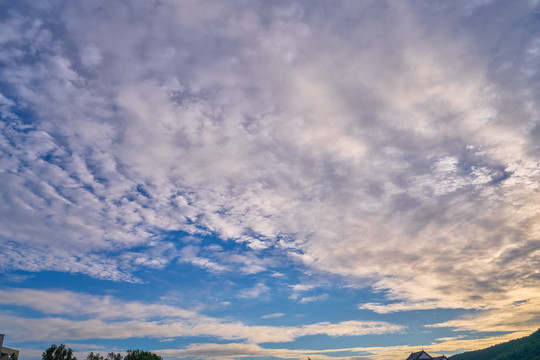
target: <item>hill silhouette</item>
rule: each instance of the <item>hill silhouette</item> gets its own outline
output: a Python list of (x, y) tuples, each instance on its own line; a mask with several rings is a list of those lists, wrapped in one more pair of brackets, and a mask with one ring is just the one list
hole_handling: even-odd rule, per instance
[(496, 345), (484, 349), (457, 354), (450, 357), (451, 360), (531, 360), (540, 360), (540, 329), (531, 335)]

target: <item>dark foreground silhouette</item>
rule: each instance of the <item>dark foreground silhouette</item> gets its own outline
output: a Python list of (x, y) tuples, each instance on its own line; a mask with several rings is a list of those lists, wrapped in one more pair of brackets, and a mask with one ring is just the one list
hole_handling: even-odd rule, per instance
[[(110, 352), (105, 357), (100, 354), (91, 352), (87, 355), (86, 360), (163, 360), (162, 357), (148, 351), (136, 350), (127, 350), (126, 356), (124, 357), (119, 353)], [(66, 348), (64, 344), (58, 345), (54, 344), (42, 353), (42, 360), (77, 360), (71, 348)]]
[[(484, 349), (457, 354), (448, 358), (451, 360), (540, 360), (540, 329), (528, 336), (489, 347)], [(161, 356), (155, 354), (147, 351), (137, 350), (128, 350), (125, 357), (118, 353), (111, 352), (104, 356), (100, 354), (91, 352), (87, 355), (86, 360), (163, 360)], [(42, 355), (42, 360), (77, 360), (71, 349), (62, 344), (58, 346), (53, 344)], [(412, 353), (410, 357), (424, 352)], [(442, 359), (447, 357), (438, 357)]]
[(492, 346), (484, 349), (457, 354), (450, 357), (450, 360), (530, 360), (540, 360), (540, 329), (529, 336)]

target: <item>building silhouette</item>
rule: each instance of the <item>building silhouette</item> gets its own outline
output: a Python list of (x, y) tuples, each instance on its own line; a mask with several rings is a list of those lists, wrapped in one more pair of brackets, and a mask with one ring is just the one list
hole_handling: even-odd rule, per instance
[(422, 351), (416, 352), (411, 353), (407, 359), (405, 360), (448, 360), (448, 359), (445, 355), (433, 357), (423, 350)]
[(15, 359), (17, 359), (19, 355), (19, 350), (17, 350), (9, 348), (3, 346), (4, 337), (5, 335), (4, 334), (0, 334), (0, 360), (10, 360), (10, 357), (15, 356)]

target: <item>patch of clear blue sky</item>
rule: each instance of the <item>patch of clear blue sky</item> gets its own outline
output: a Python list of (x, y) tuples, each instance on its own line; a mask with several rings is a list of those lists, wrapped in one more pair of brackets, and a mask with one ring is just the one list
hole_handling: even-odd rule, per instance
[[(218, 317), (226, 317), (242, 321), (249, 325), (293, 326), (327, 321), (332, 323), (351, 320), (377, 320), (400, 324), (406, 327), (408, 331), (392, 334), (337, 337), (322, 335), (303, 336), (289, 343), (266, 343), (261, 345), (267, 348), (312, 349), (317, 350), (369, 346), (384, 346), (392, 344), (425, 344), (445, 335), (444, 329), (427, 329), (423, 325), (449, 320), (464, 311), (444, 309), (377, 314), (367, 310), (359, 310), (357, 304), (383, 300), (382, 295), (370, 292), (368, 288), (359, 288), (342, 287), (338, 282), (306, 292), (306, 297), (323, 293), (328, 294), (327, 300), (305, 303), (290, 298), (289, 285), (295, 283), (302, 275), (290, 268), (285, 274), (289, 283), (280, 278), (276, 279), (264, 274), (246, 275), (238, 274), (225, 276), (201, 270), (193, 265), (174, 263), (163, 269), (150, 269), (138, 274), (144, 283), (128, 283), (94, 279), (84, 275), (49, 272), (32, 273), (16, 272), (20, 275), (30, 275), (25, 281), (17, 283), (3, 282), (8, 286), (41, 289), (62, 289), (94, 295), (111, 295), (124, 301), (159, 302), (161, 297), (166, 296), (178, 306), (187, 308), (205, 303), (207, 307), (200, 310), (201, 314)], [(153, 349), (178, 348), (197, 343), (225, 343), (230, 342), (213, 337), (173, 337), (164, 342), (162, 338), (94, 339), (79, 341), (65, 338), (65, 342), (81, 344), (98, 344), (105, 348), (122, 350), (132, 348)], [(240, 290), (252, 287), (262, 281), (269, 287), (268, 295), (252, 299), (242, 299), (237, 296)], [(1, 310), (15, 310), (27, 317), (39, 317), (44, 315), (24, 307), (2, 306)], [(51, 342), (14, 343), (12, 346), (46, 348)], [(283, 316), (272, 318), (262, 318), (262, 316), (281, 312)], [(221, 301), (230, 301), (229, 305), (217, 306)]]
[[(291, 342), (281, 343), (264, 343), (259, 345), (266, 348), (311, 349), (316, 350), (395, 345), (420, 345), (429, 343), (447, 335), (447, 329), (437, 328), (430, 329), (423, 325), (447, 321), (463, 314), (463, 310), (443, 309), (399, 312), (386, 314), (377, 314), (371, 311), (358, 309), (359, 304), (370, 302), (388, 303), (383, 294), (374, 292), (368, 287), (351, 287), (342, 279), (329, 276), (325, 280), (319, 275), (313, 276), (285, 262), (277, 269), (283, 276), (275, 277), (270, 270), (254, 274), (232, 272), (218, 273), (204, 270), (192, 264), (173, 260), (162, 269), (146, 268), (135, 273), (142, 283), (130, 283), (96, 279), (85, 275), (46, 271), (37, 273), (13, 272), (13, 281), (8, 277), (2, 281), (4, 286), (37, 289), (58, 289), (98, 296), (109, 295), (126, 302), (133, 301), (148, 303), (166, 303), (187, 309), (198, 308), (201, 314), (219, 318), (228, 318), (243, 322), (247, 325), (294, 326), (324, 322), (334, 323), (351, 320), (364, 321), (384, 321), (405, 326), (405, 331), (389, 334), (332, 337), (325, 335), (313, 335), (300, 337)], [(80, 344), (79, 352), (88, 344), (100, 345), (105, 349), (153, 349), (182, 348), (190, 344), (207, 343), (229, 343), (230, 341), (208, 336), (186, 337), (169, 337), (171, 338), (153, 337), (118, 339), (88, 339), (81, 341), (65, 339), (67, 343)], [(219, 244), (225, 251), (246, 250), (246, 245), (220, 239), (211, 235), (196, 235), (200, 245)], [(38, 311), (18, 306), (0, 306), (1, 311), (14, 311), (26, 317), (42, 317), (47, 315)], [(262, 283), (269, 288), (266, 292), (255, 298), (243, 298), (239, 296), (242, 290), (250, 289)], [(10, 343), (16, 347), (47, 348), (53, 341)], [(174, 242), (180, 248), (187, 245), (181, 239), (190, 234), (182, 232), (166, 234), (167, 239)], [(318, 284), (312, 289), (298, 293), (293, 297), (292, 286), (299, 283)], [(328, 295), (324, 300), (301, 303), (300, 298), (322, 295)], [(263, 318), (271, 314), (284, 314), (273, 318)], [(76, 316), (63, 316), (69, 318), (79, 318)], [(338, 357), (348, 354), (333, 354)]]

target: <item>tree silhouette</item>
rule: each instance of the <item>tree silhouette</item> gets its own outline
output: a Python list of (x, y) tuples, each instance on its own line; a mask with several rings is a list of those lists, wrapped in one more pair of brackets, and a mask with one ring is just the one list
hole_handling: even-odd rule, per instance
[(109, 360), (122, 360), (123, 358), (121, 354), (119, 353), (110, 352), (109, 354), (108, 352), (106, 359)]
[(86, 360), (104, 360), (104, 357), (101, 355), (97, 353), (95, 354), (92, 352), (90, 352), (87, 356)]
[(66, 348), (64, 344), (60, 344), (58, 347), (56, 344), (52, 344), (47, 350), (42, 353), (42, 360), (78, 360), (74, 355), (73, 357), (73, 352), (71, 348)]
[(155, 354), (147, 351), (137, 350), (129, 350), (128, 349), (127, 354), (124, 358), (124, 360), (163, 360), (162, 357)]

